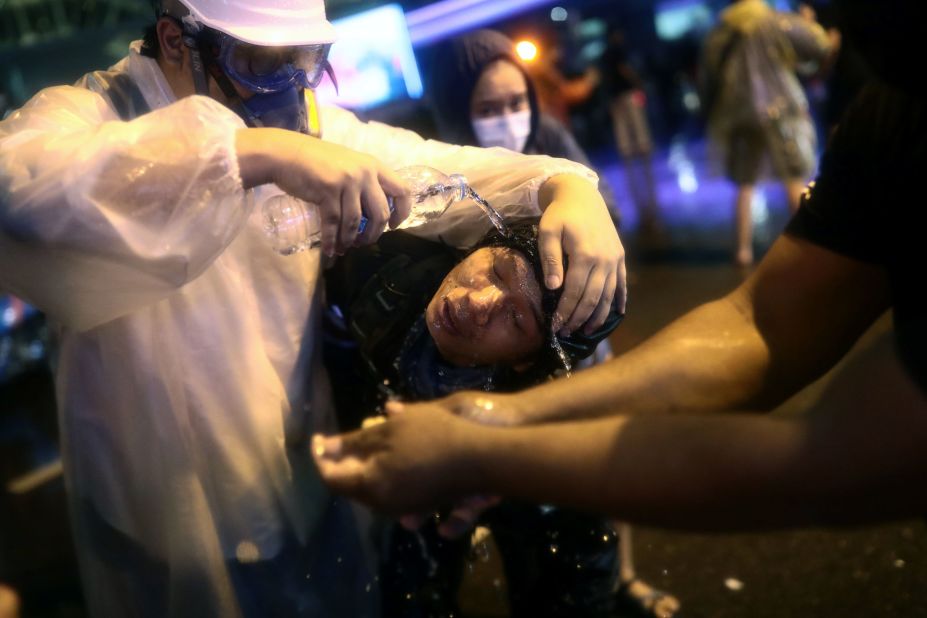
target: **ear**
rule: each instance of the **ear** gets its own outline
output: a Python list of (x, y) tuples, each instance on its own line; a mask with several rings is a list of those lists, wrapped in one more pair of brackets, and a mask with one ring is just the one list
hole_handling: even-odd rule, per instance
[(179, 66), (183, 64), (184, 53), (183, 32), (181, 26), (173, 19), (166, 17), (161, 17), (156, 24), (156, 31), (160, 47), (161, 55), (166, 62)]

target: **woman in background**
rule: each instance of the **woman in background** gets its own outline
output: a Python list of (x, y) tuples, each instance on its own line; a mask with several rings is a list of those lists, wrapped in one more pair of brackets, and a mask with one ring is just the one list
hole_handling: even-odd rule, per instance
[[(456, 144), (487, 147), (501, 147), (520, 153), (539, 154), (568, 159), (592, 168), (588, 158), (571, 133), (560, 121), (540, 111), (534, 85), (515, 54), (513, 42), (503, 34), (490, 30), (479, 30), (444, 42), (435, 52), (428, 87), (432, 110), (441, 140)], [(605, 181), (600, 178), (599, 189), (617, 225), (619, 214), (612, 191)]]

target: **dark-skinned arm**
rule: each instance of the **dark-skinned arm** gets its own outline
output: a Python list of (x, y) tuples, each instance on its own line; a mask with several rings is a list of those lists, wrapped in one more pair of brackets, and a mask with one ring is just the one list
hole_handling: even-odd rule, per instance
[[(511, 396), (459, 393), (443, 401), (444, 405), (457, 413), (486, 423), (515, 424), (579, 418), (594, 418), (619, 413), (713, 412), (732, 410), (769, 410), (831, 368), (889, 304), (888, 282), (882, 268), (843, 256), (787, 234), (777, 241), (754, 273), (733, 293), (689, 312), (631, 351), (607, 363), (577, 373), (570, 380), (557, 380)], [(492, 401), (492, 410), (485, 410), (485, 403)]]
[(616, 416), (606, 419), (510, 428), (474, 424), (436, 408), (412, 407), (372, 430), (313, 442), (321, 474), (332, 488), (391, 512), (418, 512), (474, 494), (494, 494), (541, 503), (554, 503), (607, 514), (626, 521), (693, 530), (743, 530), (813, 524), (847, 524), (921, 515), (927, 510), (927, 494), (921, 490), (927, 482), (927, 400), (897, 361), (889, 337), (885, 337), (840, 368), (820, 398), (804, 415), (789, 419), (738, 414), (721, 416), (671, 415)]

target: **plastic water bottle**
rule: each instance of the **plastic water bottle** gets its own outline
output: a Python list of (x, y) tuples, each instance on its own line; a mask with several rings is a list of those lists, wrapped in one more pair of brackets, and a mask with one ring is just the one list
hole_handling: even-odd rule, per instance
[[(265, 232), (274, 249), (282, 255), (288, 255), (321, 246), (321, 231), (319, 210), (317, 205), (286, 194), (272, 196), (262, 204), (262, 213)], [(429, 166), (406, 166), (396, 171), (398, 175), (406, 184), (412, 197), (412, 209), (408, 218), (401, 223), (400, 228), (414, 227), (437, 218), (452, 204), (465, 199), (471, 194), (466, 177), (458, 174), (448, 175)], [(367, 224), (367, 218), (362, 216), (357, 234), (363, 233)], [(393, 211), (393, 199), (389, 198), (390, 211)]]

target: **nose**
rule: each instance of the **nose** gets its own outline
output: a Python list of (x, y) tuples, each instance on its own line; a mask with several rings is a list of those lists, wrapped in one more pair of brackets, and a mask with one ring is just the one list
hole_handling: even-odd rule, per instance
[(503, 299), (503, 292), (493, 285), (487, 286), (473, 290), (468, 295), (468, 302), (475, 324), (479, 326), (484, 326), (488, 323), (497, 307), (501, 306)]

